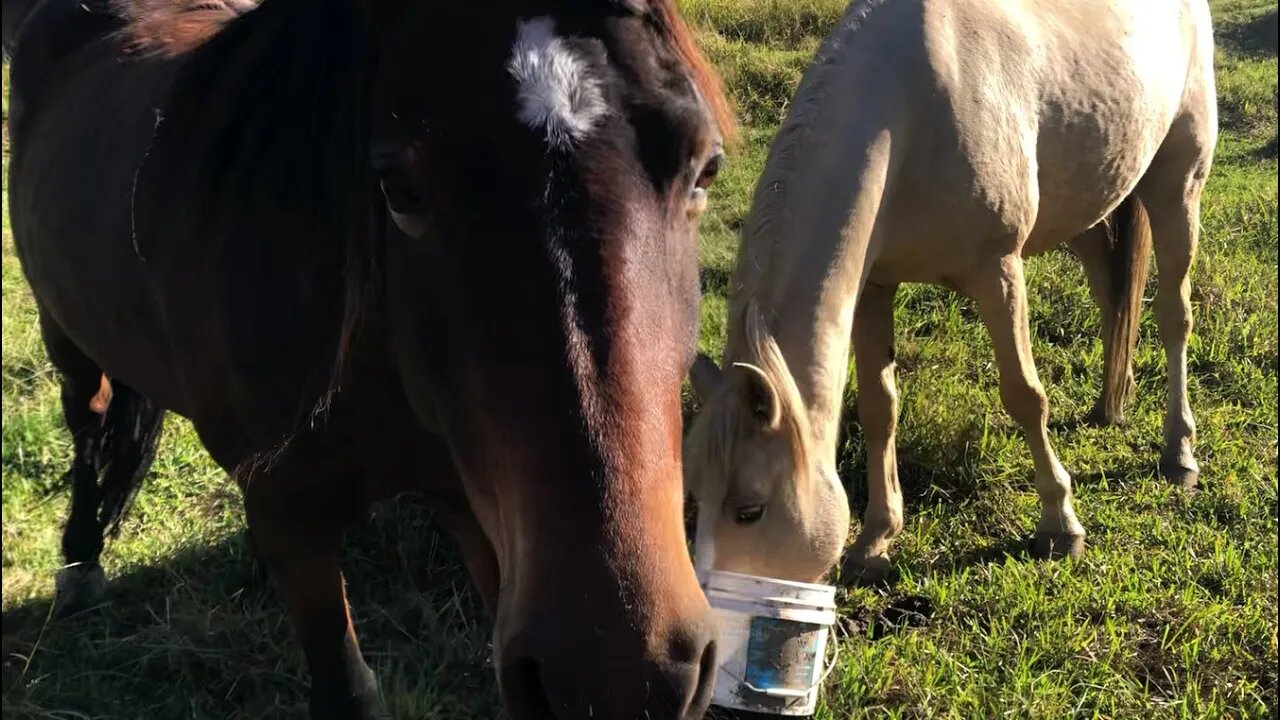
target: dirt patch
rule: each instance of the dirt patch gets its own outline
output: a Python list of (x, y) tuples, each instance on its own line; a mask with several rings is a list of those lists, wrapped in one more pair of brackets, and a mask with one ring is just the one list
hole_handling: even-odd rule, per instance
[(852, 610), (838, 619), (837, 623), (845, 636), (864, 636), (872, 640), (880, 639), (886, 636), (910, 631), (927, 629), (931, 626), (933, 610), (931, 599), (921, 596), (908, 595), (896, 598), (889, 605), (878, 611), (863, 607)]

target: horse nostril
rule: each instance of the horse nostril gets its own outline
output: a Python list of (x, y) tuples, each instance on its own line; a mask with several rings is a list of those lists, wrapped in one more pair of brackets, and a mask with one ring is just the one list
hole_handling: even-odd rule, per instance
[(679, 713), (676, 717), (682, 720), (701, 718), (711, 702), (717, 664), (716, 641), (706, 630), (710, 625), (701, 624), (677, 635), (670, 644), (667, 658), (674, 687), (680, 687)]
[(504, 698), (504, 704), (517, 720), (547, 720), (555, 717), (554, 711), (542, 680), (541, 669), (538, 662), (530, 658), (514, 662), (506, 667), (502, 675), (501, 687)]
[(698, 674), (695, 683), (695, 689), (685, 713), (692, 717), (700, 717), (700, 713), (704, 712), (711, 702), (717, 668), (717, 653), (716, 642), (713, 640), (707, 644), (703, 651), (697, 667)]

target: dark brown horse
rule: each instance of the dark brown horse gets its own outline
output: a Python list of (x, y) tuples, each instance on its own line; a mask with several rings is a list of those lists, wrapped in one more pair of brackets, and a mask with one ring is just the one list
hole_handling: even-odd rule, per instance
[(25, 20), (12, 65), (10, 206), (17, 249), (38, 303), (47, 350), (62, 375), (65, 416), (75, 440), (72, 513), (66, 529), (60, 594), (74, 604), (100, 596), (102, 536), (122, 515), (151, 458), (165, 409), (189, 417), (213, 458), (239, 480), (254, 547), (277, 584), (312, 671), (312, 717), (365, 718), (381, 713), (376, 684), (356, 645), (339, 568), (341, 533), (371, 503), (413, 489), (435, 500), (495, 618), (495, 659), (505, 703), (516, 718), (695, 718), (707, 705), (714, 661), (713, 629), (686, 550), (682, 524), (680, 383), (691, 362), (697, 322), (696, 223), (729, 126), (723, 96), (669, 0), (502, 0), (452, 3), (423, 0), (265, 0), (256, 10), (236, 3), (135, 0), (105, 8), (78, 0), (43, 0)]

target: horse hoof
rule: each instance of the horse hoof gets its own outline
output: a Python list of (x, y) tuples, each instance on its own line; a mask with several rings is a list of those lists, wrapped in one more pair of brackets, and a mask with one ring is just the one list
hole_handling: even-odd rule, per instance
[(1067, 557), (1077, 558), (1083, 553), (1085, 545), (1085, 534), (1059, 533), (1037, 531), (1032, 539), (1031, 553), (1034, 558), (1041, 560), (1055, 560)]
[(870, 562), (850, 557), (845, 560), (841, 567), (840, 579), (842, 584), (846, 586), (857, 586), (866, 587), (887, 584), (893, 579), (894, 573), (892, 565), (886, 560), (874, 559)]
[(1161, 476), (1174, 486), (1188, 492), (1193, 492), (1197, 490), (1199, 472), (1198, 468), (1184, 466), (1175, 460), (1167, 462), (1161, 462), (1160, 469)]
[(61, 569), (56, 575), (54, 610), (56, 617), (65, 617), (93, 607), (101, 603), (105, 599), (106, 585), (105, 573), (97, 562), (75, 564)]

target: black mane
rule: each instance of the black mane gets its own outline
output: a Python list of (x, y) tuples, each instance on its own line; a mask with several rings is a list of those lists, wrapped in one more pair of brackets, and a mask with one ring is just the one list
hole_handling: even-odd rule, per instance
[[(157, 62), (179, 63), (166, 104), (157, 111), (155, 138), (137, 174), (133, 197), (135, 242), (142, 257), (200, 252), (212, 263), (210, 299), (226, 311), (223, 339), (236, 375), (246, 380), (236, 391), (258, 422), (246, 435), (261, 440), (284, 438), (325, 407), (341, 375), (344, 359), (364, 305), (370, 300), (381, 207), (368, 168), (368, 101), (372, 58), (367, 21), (355, 3), (270, 0), (243, 16), (219, 9), (223, 25), (202, 43)], [(196, 237), (179, 237), (184, 228), (200, 228)]]

